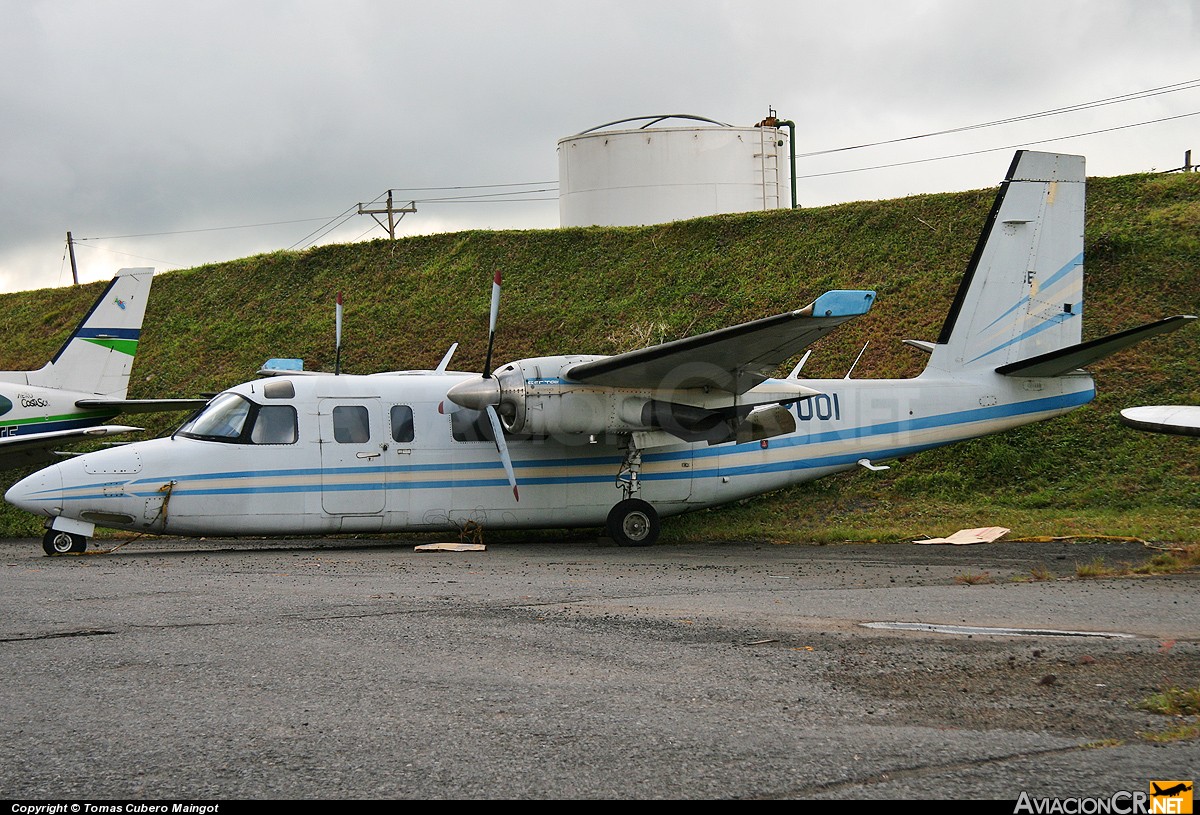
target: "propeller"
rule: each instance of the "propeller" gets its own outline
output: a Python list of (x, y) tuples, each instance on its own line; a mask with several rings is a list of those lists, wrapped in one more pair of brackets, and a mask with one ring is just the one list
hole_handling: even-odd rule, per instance
[(447, 393), (447, 398), (439, 406), (439, 413), (454, 413), (458, 408), (463, 407), (486, 413), (493, 432), (494, 441), (515, 498), (519, 502), (519, 493), (511, 459), (497, 409), (501, 396), (500, 384), (492, 374), (492, 357), (498, 318), (501, 284), (501, 274), (498, 269), (494, 274), (491, 298), (488, 346), (482, 376), (477, 379), (468, 379), (453, 386)]
[(489, 338), (483, 374), (484, 379), (491, 378), (491, 367), (492, 355), (497, 324), (501, 285), (501, 272), (497, 269), (494, 274), (491, 298), (489, 328)]
[(511, 458), (505, 441), (502, 427), (495, 407), (489, 404), (485, 409), (493, 431), (494, 440), (510, 485), (513, 491), (515, 500), (519, 501), (519, 493)]
[(343, 306), (342, 293), (339, 291), (336, 296), (335, 321), (335, 375), (340, 375), (341, 343), (343, 312)]

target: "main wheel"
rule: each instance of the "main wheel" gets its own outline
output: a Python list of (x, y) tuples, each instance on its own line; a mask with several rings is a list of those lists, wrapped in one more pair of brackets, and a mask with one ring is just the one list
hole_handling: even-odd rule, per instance
[(80, 553), (85, 551), (87, 546), (87, 539), (83, 536), (62, 531), (54, 530), (48, 530), (43, 539), (43, 549), (47, 555), (54, 555), (70, 553)]
[(639, 499), (626, 499), (615, 505), (610, 512), (607, 519), (607, 530), (611, 538), (620, 546), (650, 546), (656, 541), (660, 531), (660, 522), (656, 510), (648, 503)]

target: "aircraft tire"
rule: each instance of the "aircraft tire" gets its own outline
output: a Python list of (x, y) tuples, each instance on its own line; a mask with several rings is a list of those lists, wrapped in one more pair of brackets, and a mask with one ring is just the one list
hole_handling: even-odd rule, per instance
[(620, 546), (651, 546), (657, 539), (660, 532), (660, 521), (656, 510), (648, 503), (639, 499), (626, 499), (615, 505), (610, 512), (607, 519), (607, 530), (610, 537)]
[(56, 555), (70, 553), (80, 553), (85, 551), (87, 546), (87, 539), (81, 535), (55, 530), (49, 530), (43, 538), (43, 550), (48, 555)]

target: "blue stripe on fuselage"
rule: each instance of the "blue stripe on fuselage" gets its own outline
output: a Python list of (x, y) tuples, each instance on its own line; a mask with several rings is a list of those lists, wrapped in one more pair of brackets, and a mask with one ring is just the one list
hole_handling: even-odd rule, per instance
[[(441, 464), (428, 464), (326, 469), (310, 468), (234, 471), (135, 479), (125, 489), (131, 494), (147, 497), (157, 494), (164, 480), (176, 481), (172, 494), (209, 495), (282, 494), (316, 491), (377, 491), (383, 489), (434, 489), (508, 486), (506, 477), (488, 478), (482, 473), (501, 469), (499, 460)], [(965, 410), (931, 417), (899, 420), (837, 430), (772, 438), (771, 448), (794, 448), (970, 424), (1071, 409), (1092, 401), (1094, 388), (1078, 392), (1015, 403)], [(717, 474), (715, 455), (724, 457), (719, 474), (732, 475), (826, 468), (853, 464), (864, 454), (862, 449), (809, 458), (795, 456), (782, 460), (739, 466), (734, 458), (740, 453), (760, 453), (759, 442), (644, 455), (647, 464), (693, 458), (700, 466), (685, 471), (661, 473), (643, 472), (640, 479), (647, 481), (711, 477)], [(618, 466), (621, 456), (601, 456), (584, 460), (557, 458), (515, 460), (520, 485), (607, 483), (613, 479), (612, 472), (567, 475), (520, 477), (521, 469)], [(956, 441), (954, 438), (871, 451), (872, 458), (883, 459), (903, 456)], [(202, 483), (216, 480), (283, 479), (307, 479), (295, 484), (206, 487)], [(387, 473), (436, 473), (444, 474), (440, 478), (386, 482)], [(360, 476), (378, 474), (378, 480), (339, 484), (321, 483), (345, 475)], [(114, 496), (91, 491), (68, 496), (70, 501)], [(482, 476), (463, 480), (452, 476), (460, 472), (477, 472)]]

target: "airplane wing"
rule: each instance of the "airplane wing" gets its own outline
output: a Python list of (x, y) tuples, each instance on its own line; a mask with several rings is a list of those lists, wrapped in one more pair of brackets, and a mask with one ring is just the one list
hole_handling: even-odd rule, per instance
[(97, 438), (104, 436), (142, 431), (143, 428), (118, 425), (102, 425), (75, 429), (22, 434), (0, 438), (0, 469), (5, 469), (39, 463), (44, 463), (56, 460), (52, 448), (66, 443)]
[(768, 379), (779, 366), (842, 323), (869, 310), (875, 297), (875, 291), (855, 290), (835, 290), (824, 294), (802, 309), (574, 366), (565, 373), (571, 381), (610, 387), (666, 389), (708, 388), (739, 395)]
[(1147, 431), (1181, 435), (1200, 436), (1200, 406), (1190, 405), (1169, 406), (1146, 406), (1123, 409), (1120, 413), (1121, 422), (1128, 426)]
[(82, 408), (112, 409), (123, 413), (142, 413), (176, 411), (194, 411), (205, 406), (209, 400), (204, 398), (127, 399), (108, 399), (88, 398), (75, 401), (75, 406)]

